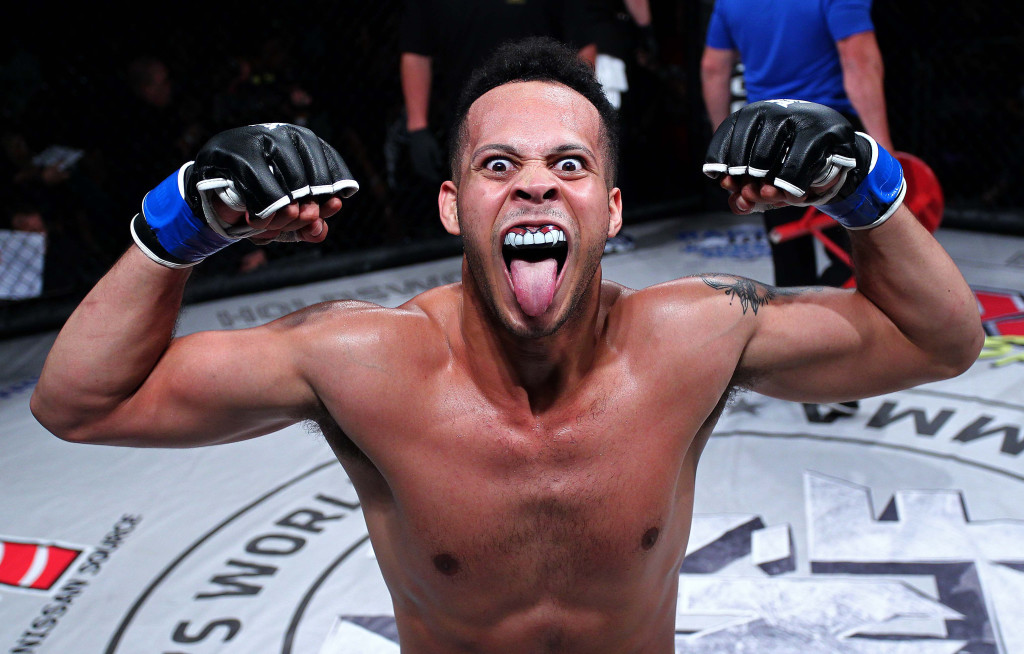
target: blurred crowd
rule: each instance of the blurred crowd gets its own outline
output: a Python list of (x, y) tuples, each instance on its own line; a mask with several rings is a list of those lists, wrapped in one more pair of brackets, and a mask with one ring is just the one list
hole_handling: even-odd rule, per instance
[[(145, 193), (194, 155), (209, 137), (225, 128), (261, 122), (288, 122), (308, 126), (342, 153), (361, 187), (324, 243), (317, 247), (280, 244), (261, 249), (244, 241), (197, 267), (196, 274), (243, 274), (278, 262), (444, 236), (436, 216), (436, 180), (424, 178), (409, 137), (407, 103), (399, 64), (411, 33), (429, 29), (408, 16), (403, 0), (385, 0), (382, 7), (333, 7), (331, 20), (286, 19), (253, 9), (246, 19), (227, 11), (204, 18), (205, 28), (155, 25), (162, 17), (130, 14), (124, 19), (148, 23), (143, 36), (132, 30), (95, 34), (68, 21), (65, 33), (50, 25), (47, 43), (39, 43), (31, 32), (13, 34), (3, 45), (0, 72), (3, 93), (0, 197), (4, 198), (0, 229), (46, 234), (43, 296), (85, 292), (131, 243), (127, 225)], [(665, 142), (649, 112), (663, 111), (662, 125), (677, 123), (683, 107), (679, 74), (653, 64), (658, 54), (649, 9), (637, 19), (631, 11), (648, 0), (566, 0), (566, 15), (579, 17), (571, 36), (595, 63), (599, 41), (602, 55), (623, 56), (632, 87), (622, 105), (624, 129), (635, 123), (636, 138), (625, 139), (641, 153), (652, 139)], [(481, 35), (464, 69), (505, 37), (515, 37), (505, 16), (488, 16), (483, 3), (437, 2), (432, 12), (447, 4), (454, 15), (470, 16)], [(435, 55), (435, 97), (456, 65), (456, 55)], [(545, 13), (558, 3), (537, 1), (530, 6)], [(222, 39), (218, 31), (233, 20), (229, 39)], [(651, 101), (650, 88), (660, 88), (661, 101)], [(495, 3), (519, 11), (527, 3)], [(443, 126), (434, 135), (443, 144)], [(675, 155), (662, 148), (666, 162)], [(409, 3), (423, 12), (424, 3)], [(312, 3), (314, 9), (333, 5)]]
[[(75, 59), (60, 63), (80, 67), (79, 75), (55, 76), (51, 59), (27, 48), (12, 52), (5, 63), (4, 82), (17, 93), (4, 93), (0, 194), (5, 200), (0, 229), (45, 233), (47, 241), (44, 294), (61, 294), (86, 289), (131, 244), (126, 222), (138, 209), (145, 193), (195, 155), (207, 138), (226, 128), (261, 122), (290, 122), (310, 127), (344, 153), (366, 194), (384, 197), (381, 157), (359, 131), (384, 133), (381, 125), (366, 127), (366, 121), (384, 119), (386, 107), (370, 95), (355, 103), (328, 102), (319, 84), (304, 73), (301, 52), (286, 35), (262, 41), (253, 53), (228, 52), (219, 60), (184, 66), (168, 52), (136, 50), (122, 61)], [(245, 272), (267, 265), (271, 257), (289, 256), (289, 245), (262, 250), (245, 241), (204, 265), (204, 272)], [(338, 106), (347, 109), (344, 116), (336, 115)], [(380, 60), (366, 55), (363, 64)], [(361, 245), (370, 245), (366, 236), (360, 236)]]
[[(711, 129), (701, 98), (699, 66), (712, 0), (409, 0), (415, 18), (409, 22), (406, 0), (381, 0), (375, 3), (313, 1), (285, 11), (275, 6), (121, 7), (116, 20), (92, 6), (66, 9), (52, 21), (46, 4), (22, 5), (9, 11), (9, 29), (0, 43), (0, 207), (0, 233), (39, 234), (46, 238), (41, 290), (26, 295), (61, 296), (85, 292), (130, 244), (127, 222), (137, 212), (144, 194), (195, 154), (206, 139), (225, 128), (260, 122), (290, 122), (309, 126), (342, 153), (361, 187), (334, 223), (326, 241), (315, 248), (282, 244), (260, 249), (244, 241), (197, 267), (196, 275), (242, 275), (268, 266), (444, 236), (436, 216), (437, 164), (443, 162), (445, 103), (431, 102), (425, 115), (417, 115), (412, 87), (425, 80), (436, 97), (491, 47), (521, 28), (503, 12), (542, 7), (550, 20), (525, 21), (574, 43), (595, 68), (619, 108), (623, 147), (619, 182), (627, 202), (627, 224), (649, 208), (707, 202), (707, 184), (697, 171)], [(1021, 51), (1020, 23), (996, 7), (960, 0), (941, 11), (958, 21), (926, 17), (922, 0), (899, 5), (877, 5), (874, 14), (886, 63), (886, 89), (892, 96), (893, 145), (924, 157), (936, 170), (951, 201), (967, 199), (984, 207), (1017, 207), (1011, 191), (1019, 168), (1012, 158), (1022, 137), (1023, 73), (1008, 63)], [(554, 7), (564, 5), (576, 24), (559, 26)], [(0, 273), (13, 254), (0, 243)]]

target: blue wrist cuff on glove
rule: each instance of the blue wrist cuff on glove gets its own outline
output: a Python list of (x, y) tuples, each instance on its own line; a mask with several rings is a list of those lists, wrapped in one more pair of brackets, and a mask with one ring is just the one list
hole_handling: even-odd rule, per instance
[(844, 199), (820, 206), (819, 210), (834, 219), (848, 229), (855, 230), (872, 228), (878, 226), (890, 217), (902, 202), (906, 191), (906, 185), (901, 165), (891, 154), (866, 135), (858, 133), (860, 137), (870, 139), (872, 147), (872, 162), (867, 175), (854, 192)]
[(221, 235), (208, 225), (202, 217), (195, 216), (183, 197), (183, 175), (191, 164), (187, 164), (167, 178), (145, 196), (142, 205), (142, 217), (149, 229), (149, 234), (140, 233), (145, 227), (139, 228), (133, 221), (132, 231), (136, 241), (148, 256), (159, 263), (172, 268), (188, 267), (198, 263), (208, 256), (238, 240)]

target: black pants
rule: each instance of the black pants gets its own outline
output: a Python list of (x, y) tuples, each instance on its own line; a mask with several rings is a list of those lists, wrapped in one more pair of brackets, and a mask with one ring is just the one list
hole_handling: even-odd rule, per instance
[[(852, 269), (826, 248), (829, 261), (828, 267), (818, 276), (813, 236), (807, 235), (780, 244), (770, 243), (775, 274), (775, 285), (781, 287), (815, 285), (841, 286), (852, 276)], [(786, 207), (769, 211), (764, 214), (766, 231), (771, 231), (774, 227), (800, 219), (806, 211), (807, 207)], [(850, 246), (849, 238), (845, 229), (838, 226), (825, 230), (823, 234), (849, 254)], [(866, 131), (858, 116), (852, 114), (844, 113), (856, 131)]]
[[(817, 269), (817, 263), (813, 236), (806, 235), (781, 243), (770, 243), (774, 272), (774, 285), (780, 287), (822, 285), (840, 287), (852, 276), (852, 269), (826, 248), (829, 262), (825, 270), (819, 275)], [(766, 231), (770, 231), (774, 227), (800, 219), (806, 211), (807, 207), (784, 207), (763, 213)], [(849, 240), (846, 230), (838, 225), (823, 232), (825, 236), (849, 253), (850, 249)]]

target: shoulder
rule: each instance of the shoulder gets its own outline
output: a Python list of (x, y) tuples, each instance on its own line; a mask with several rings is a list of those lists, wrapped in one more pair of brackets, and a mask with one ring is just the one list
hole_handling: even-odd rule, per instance
[(390, 308), (368, 302), (351, 300), (339, 300), (315, 304), (266, 324), (265, 329), (297, 341), (311, 341), (320, 346), (323, 341), (344, 337), (369, 336), (374, 335), (378, 339), (385, 339), (403, 330), (404, 326), (414, 323), (425, 317), (422, 311), (418, 311), (414, 305), (409, 307)]
[[(629, 326), (620, 332), (644, 342), (653, 339), (664, 343), (663, 336), (668, 332), (687, 334), (689, 339), (698, 339), (698, 334), (714, 334), (719, 338), (728, 333), (736, 333), (740, 340), (748, 336), (761, 308), (778, 297), (778, 290), (750, 279), (726, 274), (704, 273), (650, 286), (640, 290), (622, 289), (610, 313), (609, 325)], [(687, 340), (682, 338), (679, 343), (686, 345)]]
[(333, 364), (356, 357), (364, 363), (375, 361), (379, 364), (424, 363), (447, 352), (446, 335), (455, 307), (450, 289), (443, 287), (422, 294), (398, 307), (391, 308), (364, 301), (342, 300), (316, 304), (283, 317), (265, 327), (291, 342), (298, 355), (305, 357), (313, 365)]
[(746, 278), (722, 274), (700, 274), (654, 285), (638, 290), (622, 289), (608, 313), (603, 336), (611, 351), (640, 378), (656, 379), (664, 385), (703, 385), (721, 390), (736, 382), (736, 373), (744, 352), (756, 332), (774, 293), (770, 287)]
[(743, 276), (721, 273), (700, 273), (655, 285), (631, 293), (629, 300), (640, 310), (662, 312), (667, 310), (672, 311), (688, 308), (717, 312), (735, 316), (756, 316), (764, 305), (798, 294), (794, 289), (780, 289)]
[(677, 342), (680, 346), (697, 345), (703, 335), (716, 340), (723, 348), (729, 345), (742, 349), (753, 336), (777, 315), (791, 313), (788, 308), (815, 301), (811, 298), (821, 294), (822, 288), (780, 288), (738, 275), (719, 273), (701, 273), (622, 294), (613, 312), (617, 319), (628, 325), (630, 332), (661, 340), (666, 332), (674, 330), (688, 337)]
[(792, 290), (782, 289), (748, 278), (732, 274), (716, 273), (703, 273), (679, 280), (675, 285), (675, 289), (670, 286), (670, 291), (685, 295), (708, 299), (710, 305), (729, 311), (724, 305), (737, 308), (741, 316), (751, 315), (756, 316), (761, 308), (772, 302), (794, 294)]
[(268, 328), (283, 330), (320, 330), (326, 327), (335, 326), (374, 328), (398, 327), (405, 323), (413, 323), (419, 320), (440, 319), (447, 311), (455, 310), (459, 284), (450, 284), (422, 292), (398, 307), (387, 307), (373, 302), (358, 300), (334, 300), (314, 304), (267, 323)]

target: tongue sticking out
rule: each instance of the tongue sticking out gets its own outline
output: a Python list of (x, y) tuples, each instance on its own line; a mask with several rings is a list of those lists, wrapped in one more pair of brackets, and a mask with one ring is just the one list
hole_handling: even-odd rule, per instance
[(510, 270), (514, 291), (518, 302), (524, 312), (531, 317), (536, 317), (544, 313), (550, 305), (554, 294), (557, 276), (557, 261), (553, 257), (536, 262), (519, 259), (512, 259)]

